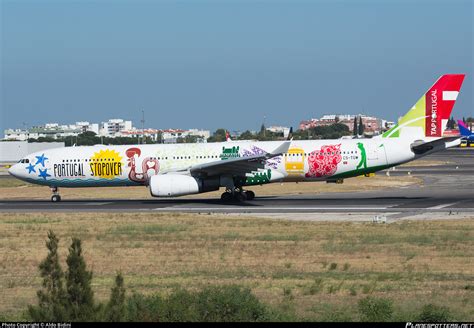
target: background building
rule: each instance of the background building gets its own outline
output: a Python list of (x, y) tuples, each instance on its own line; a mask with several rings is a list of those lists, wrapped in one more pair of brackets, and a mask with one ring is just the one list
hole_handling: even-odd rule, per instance
[(128, 121), (121, 119), (110, 119), (109, 121), (101, 123), (101, 128), (99, 134), (102, 136), (113, 137), (125, 131), (132, 131), (133, 129), (132, 125), (132, 121)]
[(8, 140), (25, 141), (29, 139), (47, 138), (58, 139), (77, 135), (87, 132), (92, 132), (101, 137), (107, 137), (111, 138), (122, 137), (126, 137), (137, 138), (137, 143), (144, 137), (149, 138), (155, 142), (170, 143), (175, 143), (192, 135), (197, 142), (206, 142), (210, 135), (210, 130), (192, 129), (187, 130), (179, 129), (166, 129), (166, 130), (146, 128), (145, 130), (134, 128), (131, 121), (120, 119), (111, 119), (106, 122), (102, 122), (99, 124), (82, 121), (69, 125), (61, 125), (57, 123), (46, 123), (45, 125), (37, 126), (27, 129), (8, 129), (4, 131), (5, 136), (3, 140)]
[(289, 127), (277, 126), (271, 126), (267, 128), (266, 129), (266, 130), (274, 133), (280, 133), (282, 134), (284, 138), (286, 138), (288, 137), (290, 128)]
[(76, 122), (75, 124), (67, 125), (61, 125), (57, 123), (47, 123), (44, 125), (34, 126), (28, 129), (6, 129), (4, 132), (4, 140), (8, 140), (25, 141), (29, 139), (48, 138), (56, 139), (71, 136), (75, 136), (81, 133), (89, 131), (99, 134), (99, 124), (92, 124), (88, 122)]
[(354, 120), (356, 116), (359, 123), (359, 117), (363, 118), (362, 119), (362, 123), (364, 126), (364, 132), (367, 133), (378, 134), (386, 129), (384, 125), (384, 120), (375, 117), (363, 115), (361, 114), (357, 115), (343, 114), (331, 114), (327, 115), (323, 115), (320, 119), (314, 118), (307, 120), (301, 121), (299, 126), (300, 130), (305, 130), (316, 127), (321, 126), (326, 126), (338, 123), (348, 126), (349, 130), (353, 132), (354, 126)]

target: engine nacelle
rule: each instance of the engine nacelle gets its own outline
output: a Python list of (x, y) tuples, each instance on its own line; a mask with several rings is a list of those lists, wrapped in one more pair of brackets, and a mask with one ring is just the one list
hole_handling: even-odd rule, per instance
[(154, 175), (150, 178), (149, 185), (151, 195), (155, 197), (169, 197), (186, 195), (199, 193), (199, 186), (198, 181), (194, 178), (190, 176), (186, 175), (172, 174), (165, 174), (163, 175)]

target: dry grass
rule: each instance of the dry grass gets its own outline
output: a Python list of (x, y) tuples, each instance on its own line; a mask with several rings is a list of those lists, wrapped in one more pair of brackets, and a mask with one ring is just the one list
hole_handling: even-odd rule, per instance
[[(397, 177), (388, 177), (384, 175), (379, 175), (374, 177), (358, 177), (344, 180), (344, 184), (329, 184), (322, 182), (282, 183), (276, 183), (259, 186), (255, 186), (247, 188), (252, 190), (259, 196), (301, 194), (314, 194), (330, 192), (351, 192), (369, 190), (375, 190), (387, 188), (394, 188), (416, 184), (421, 184), (421, 179), (409, 176)], [(61, 197), (65, 200), (70, 199), (141, 199), (152, 198), (147, 188), (141, 186), (137, 187), (108, 187), (86, 188), (60, 188)], [(11, 178), (4, 178), (0, 180), (0, 199), (41, 199), (48, 200), (51, 194), (48, 187), (44, 187), (33, 185)], [(222, 191), (203, 194), (187, 196), (189, 198), (204, 197), (219, 198)]]
[(334, 309), (339, 310), (354, 318), (358, 299), (370, 295), (394, 299), (397, 311), (410, 314), (429, 302), (449, 305), (458, 320), (474, 321), (474, 220), (460, 220), (403, 222), (386, 225), (377, 225), (365, 223), (324, 223), (261, 219), (223, 215), (162, 214), (114, 214), (106, 213), (62, 214), (0, 214), (0, 229), (2, 236), (0, 243), (0, 288), (5, 296), (0, 299), (0, 313), (11, 314), (17, 313), (36, 300), (35, 294), (41, 283), (37, 267), (46, 254), (45, 241), (48, 229), (54, 230), (60, 238), (61, 258), (64, 263), (71, 236), (82, 238), (87, 265), (94, 271), (93, 287), (98, 298), (103, 300), (108, 297), (115, 273), (120, 270), (124, 274), (129, 293), (136, 291), (144, 293), (166, 293), (176, 286), (193, 289), (210, 284), (226, 284), (235, 283), (249, 286), (260, 299), (273, 305), (293, 308), (301, 316), (319, 318)]

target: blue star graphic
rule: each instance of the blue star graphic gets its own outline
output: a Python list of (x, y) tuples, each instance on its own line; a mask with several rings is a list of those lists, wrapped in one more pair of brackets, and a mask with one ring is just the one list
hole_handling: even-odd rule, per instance
[(28, 169), (29, 171), (28, 173), (30, 174), (32, 172), (36, 173), (35, 166), (30, 163), (29, 166), (26, 167), (27, 171)]
[(51, 175), (47, 173), (47, 170), (49, 169), (41, 170), (43, 169), (39, 169), (40, 172), (38, 177), (41, 177), (45, 179), (43, 180), (47, 180), (47, 177), (50, 177)]
[(40, 164), (44, 167), (45, 167), (45, 165), (44, 161), (48, 159), (49, 158), (45, 157), (44, 153), (40, 156), (35, 156), (37, 159), (37, 161), (35, 165)]

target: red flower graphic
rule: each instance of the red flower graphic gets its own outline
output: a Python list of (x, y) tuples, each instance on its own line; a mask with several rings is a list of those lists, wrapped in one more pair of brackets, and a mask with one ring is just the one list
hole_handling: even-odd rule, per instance
[(316, 150), (310, 153), (308, 159), (309, 169), (305, 176), (308, 177), (316, 177), (329, 176), (334, 174), (337, 169), (337, 165), (341, 162), (342, 158), (340, 151), (341, 144), (336, 145), (326, 145), (322, 146), (320, 150)]

